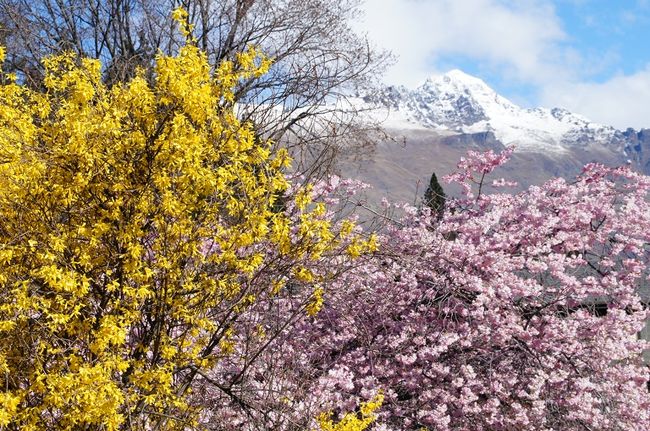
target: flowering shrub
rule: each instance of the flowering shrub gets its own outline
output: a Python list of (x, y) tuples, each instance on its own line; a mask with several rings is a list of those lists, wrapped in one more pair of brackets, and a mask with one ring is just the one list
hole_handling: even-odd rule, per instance
[[(45, 90), (31, 90), (5, 75), (0, 86), (0, 333), (4, 342), (0, 343), (0, 428), (16, 430), (129, 429), (185, 429), (193, 427), (200, 409), (186, 400), (194, 380), (236, 351), (238, 337), (262, 338), (262, 328), (246, 320), (246, 311), (259, 303), (262, 309), (289, 284), (299, 284), (305, 300), (297, 310), (314, 316), (322, 306), (322, 282), (336, 270), (331, 266), (316, 273), (308, 267), (335, 249), (340, 256), (348, 247), (373, 248), (372, 244), (352, 233), (348, 224), (342, 232), (325, 217), (325, 204), (311, 204), (310, 186), (293, 186), (284, 173), (289, 158), (255, 135), (251, 125), (239, 123), (231, 107), (235, 83), (263, 74), (270, 63), (252, 48), (238, 56), (238, 62), (223, 62), (212, 69), (203, 53), (194, 45), (184, 11), (175, 12), (189, 41), (175, 57), (159, 55), (152, 81), (143, 72), (130, 81), (109, 87), (102, 83), (99, 62), (66, 54), (46, 59)], [(290, 189), (294, 192), (284, 198), (289, 211), (278, 210), (278, 199)], [(277, 325), (291, 325), (292, 319)]]
[(321, 313), (296, 325), (267, 350), (269, 356), (249, 372), (251, 380), (273, 373), (273, 385), (244, 411), (249, 413), (271, 407), (277, 428), (290, 429), (296, 417), (312, 417), (319, 408), (341, 416), (381, 389), (386, 397), (373, 430), (430, 430), (552, 430), (634, 430), (650, 428), (650, 399), (646, 386), (648, 375), (639, 355), (648, 344), (636, 338), (648, 315), (639, 289), (647, 285), (650, 230), (650, 209), (647, 201), (650, 179), (623, 168), (613, 169), (591, 163), (572, 183), (559, 178), (517, 194), (487, 193), (481, 188), (488, 174), (509, 155), (488, 153), (471, 153), (447, 180), (461, 183), (466, 197), (450, 202), (442, 220), (405, 205), (399, 207), (407, 214), (381, 235), (379, 252), (361, 257), (326, 288)]
[(338, 405), (381, 387), (386, 394), (382, 417), (385, 427), (392, 429), (553, 429), (637, 430), (650, 428), (647, 370), (639, 356), (647, 344), (636, 337), (648, 315), (638, 288), (647, 285), (650, 232), (650, 209), (647, 201), (650, 179), (623, 168), (613, 169), (594, 164), (586, 166), (573, 183), (558, 178), (518, 194), (479, 193), (485, 174), (504, 161), (508, 154), (471, 154), (447, 180), (461, 183), (467, 197), (452, 203), (440, 223), (413, 210), (383, 236), (381, 253), (338, 280), (322, 314), (303, 328), (294, 343), (313, 346), (302, 360), (323, 372), (314, 385)]

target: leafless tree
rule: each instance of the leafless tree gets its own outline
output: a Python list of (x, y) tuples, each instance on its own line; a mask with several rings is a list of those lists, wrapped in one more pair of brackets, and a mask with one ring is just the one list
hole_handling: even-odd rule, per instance
[(241, 117), (254, 120), (259, 133), (289, 147), (295, 160), (293, 168), (309, 177), (330, 171), (340, 151), (356, 152), (369, 146), (368, 132), (374, 129), (358, 118), (358, 109), (344, 102), (347, 96), (371, 92), (378, 75), (389, 60), (387, 53), (373, 48), (364, 37), (355, 33), (349, 25), (359, 15), (359, 0), (17, 0), (0, 0), (0, 42), (7, 45), (8, 57), (5, 69), (16, 72), (23, 81), (38, 86), (44, 72), (39, 60), (45, 55), (70, 49), (80, 55), (102, 59), (108, 83), (128, 79), (138, 67), (151, 67), (158, 52), (173, 53), (184, 42), (171, 17), (171, 11), (181, 5), (187, 10), (199, 46), (206, 51), (212, 64), (231, 58), (251, 44), (258, 46), (275, 61), (272, 69), (265, 77), (241, 83), (236, 96)]

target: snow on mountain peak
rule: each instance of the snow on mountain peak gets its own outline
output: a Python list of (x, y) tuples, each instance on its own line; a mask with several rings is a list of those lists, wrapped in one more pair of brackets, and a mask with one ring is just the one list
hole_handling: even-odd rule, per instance
[(440, 88), (444, 86), (458, 90), (462, 90), (475, 92), (492, 93), (496, 94), (484, 81), (479, 78), (470, 75), (458, 69), (453, 69), (443, 74), (431, 76), (424, 83), (423, 87), (427, 87), (436, 86)]
[(451, 69), (443, 75), (449, 77), (453, 79), (471, 81), (478, 81), (482, 83), (484, 82), (481, 79), (468, 74), (459, 69)]
[(567, 146), (592, 142), (602, 143), (610, 140), (616, 131), (613, 127), (602, 126), (591, 122), (585, 118), (560, 108), (549, 109), (545, 108), (524, 109), (498, 94), (482, 80), (455, 68), (444, 74), (430, 77), (421, 86), (414, 90), (409, 90), (403, 87), (389, 87), (376, 101), (390, 109), (393, 124), (407, 124), (411, 127), (420, 127), (437, 130), (445, 130), (463, 133), (491, 132), (505, 145), (514, 145), (524, 151), (561, 153), (567, 151)]

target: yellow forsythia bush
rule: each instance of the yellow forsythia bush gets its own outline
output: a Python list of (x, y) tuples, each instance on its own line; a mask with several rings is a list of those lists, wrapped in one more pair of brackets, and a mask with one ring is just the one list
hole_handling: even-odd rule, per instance
[[(273, 209), (275, 199), (289, 187), (282, 170), (290, 163), (286, 154), (257, 139), (249, 125), (240, 123), (232, 110), (233, 88), (241, 79), (262, 75), (270, 64), (252, 48), (239, 55), (236, 62), (225, 62), (213, 68), (191, 40), (176, 56), (159, 55), (152, 79), (141, 73), (130, 81), (108, 87), (101, 82), (101, 62), (65, 54), (45, 59), (46, 76), (43, 91), (29, 89), (4, 74), (0, 91), (0, 350), (0, 430), (49, 430), (190, 429), (197, 414), (184, 400), (193, 377), (230, 351), (234, 317), (256, 298), (249, 283), (261, 270), (264, 256), (256, 244), (272, 244), (285, 256), (319, 256), (331, 246), (333, 234), (305, 208), (299, 222)], [(298, 232), (319, 231), (300, 244), (290, 237), (295, 223)], [(278, 290), (277, 282), (267, 288)]]

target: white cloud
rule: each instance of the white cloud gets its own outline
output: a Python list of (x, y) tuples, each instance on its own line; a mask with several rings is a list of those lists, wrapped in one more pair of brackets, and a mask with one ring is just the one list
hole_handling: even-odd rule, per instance
[[(633, 74), (616, 76), (602, 83), (591, 82), (591, 78), (604, 72), (621, 61), (619, 49), (597, 47), (593, 51), (579, 52), (571, 47), (572, 35), (565, 28), (554, 7), (558, 0), (365, 0), (365, 21), (358, 26), (377, 46), (389, 49), (398, 57), (397, 64), (388, 71), (385, 77), (387, 83), (415, 87), (427, 77), (447, 71), (438, 69), (454, 55), (485, 70), (485, 75), (497, 73), (504, 79), (534, 90), (526, 94), (505, 94), (515, 100), (525, 100), (536, 105), (552, 107), (561, 106), (601, 123), (618, 127), (650, 127), (650, 63), (646, 69)], [(640, 20), (642, 8), (650, 8), (650, 0), (637, 0), (637, 9), (627, 19)], [(562, 0), (588, 7), (588, 0)]]
[(413, 85), (437, 71), (434, 66), (441, 55), (458, 55), (472, 58), (502, 70), (514, 79), (529, 83), (539, 83), (567, 75), (568, 69), (562, 66), (574, 57), (574, 53), (560, 47), (566, 36), (550, 2), (541, 0), (502, 1), (495, 0), (366, 0), (365, 8), (366, 16), (361, 28), (378, 45), (392, 50), (399, 58), (398, 63), (387, 73), (386, 82)]
[(650, 128), (650, 67), (649, 63), (642, 71), (629, 75), (619, 75), (601, 83), (566, 83), (546, 87), (543, 91), (542, 102), (548, 106), (561, 106), (585, 116), (593, 121), (614, 126), (620, 129), (631, 127), (638, 129), (643, 128)]

